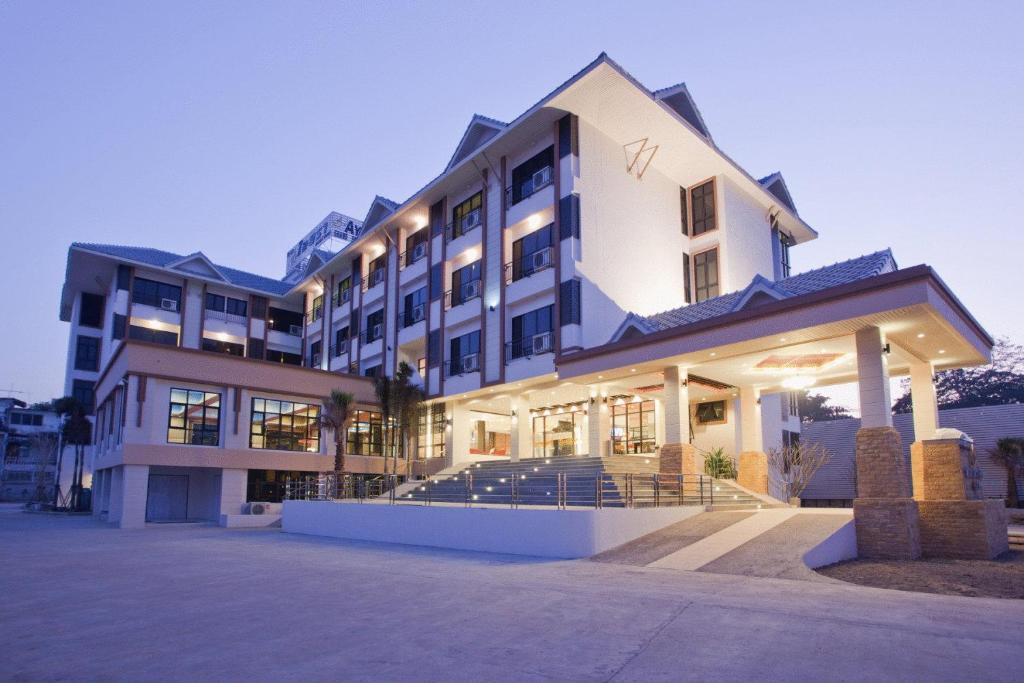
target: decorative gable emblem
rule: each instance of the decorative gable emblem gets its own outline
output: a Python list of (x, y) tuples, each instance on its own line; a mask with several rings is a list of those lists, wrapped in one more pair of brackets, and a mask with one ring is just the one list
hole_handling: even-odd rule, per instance
[(623, 145), (626, 161), (626, 170), (627, 174), (634, 176), (637, 180), (641, 180), (659, 148), (659, 145), (649, 145), (649, 138), (645, 138)]

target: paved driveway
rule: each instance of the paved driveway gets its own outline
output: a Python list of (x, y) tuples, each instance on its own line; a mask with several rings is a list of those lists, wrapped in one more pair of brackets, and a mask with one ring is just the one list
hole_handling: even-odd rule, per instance
[(658, 569), (582, 561), (546, 561), (299, 537), (268, 530), (244, 531), (181, 525), (122, 532), (88, 520), (0, 513), (0, 680), (366, 680), (467, 681), (752, 679), (827, 680), (1020, 680), (1024, 674), (1024, 602), (912, 594), (851, 586)]

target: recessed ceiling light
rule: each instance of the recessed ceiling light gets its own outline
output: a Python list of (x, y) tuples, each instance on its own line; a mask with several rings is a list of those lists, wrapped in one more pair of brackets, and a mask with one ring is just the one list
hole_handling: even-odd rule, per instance
[(924, 338), (925, 336), (925, 334), (923, 333), (918, 333), (917, 336), (917, 338)]
[(637, 371), (635, 370), (637, 369), (633, 368), (632, 367), (631, 372), (635, 373)]
[(598, 374), (597, 379), (603, 379), (603, 376)]
[(717, 353), (715, 352), (711, 352), (710, 355), (711, 356), (713, 357), (717, 355)]
[(941, 349), (937, 352), (940, 354), (944, 354), (947, 352), (943, 349)]
[(782, 342), (786, 342), (787, 340), (787, 338), (783, 337), (779, 339)]

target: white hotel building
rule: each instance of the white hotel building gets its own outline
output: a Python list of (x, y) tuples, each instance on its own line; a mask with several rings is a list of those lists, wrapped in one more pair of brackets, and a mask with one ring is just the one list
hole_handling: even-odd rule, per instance
[(92, 475), (96, 512), (127, 527), (162, 519), (215, 519), (249, 500), (277, 499), (285, 474), (333, 470), (333, 438), (308, 426), (318, 404), (332, 387), (354, 391), (361, 404), (350, 431), (347, 472), (382, 473), (379, 418), (369, 377), (409, 362), (428, 398), (412, 455), (417, 476), (471, 460), (622, 454), (660, 456), (664, 471), (700, 471), (700, 455), (719, 446), (739, 463), (741, 485), (770, 494), (765, 452), (794, 438), (801, 428), (788, 388), (860, 380), (865, 426), (887, 422), (888, 375), (911, 374), (923, 429), (935, 429), (927, 405), (933, 370), (986, 362), (992, 341), (928, 266), (900, 270), (887, 250), (800, 275), (790, 274), (790, 249), (818, 236), (800, 217), (780, 174), (757, 179), (718, 149), (684, 84), (651, 92), (604, 54), (510, 123), (474, 116), (443, 172), (402, 203), (376, 197), (361, 223), (349, 221), (332, 250), (301, 245), (305, 263), (282, 280), (245, 273), (213, 263), (200, 252), (184, 256), (147, 248), (75, 243), (70, 249), (60, 317), (71, 323), (66, 391), (95, 406), (96, 428)]

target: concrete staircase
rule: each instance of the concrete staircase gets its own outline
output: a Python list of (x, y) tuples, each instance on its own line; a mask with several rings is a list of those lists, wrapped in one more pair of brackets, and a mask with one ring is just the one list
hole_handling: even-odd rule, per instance
[(624, 507), (631, 502), (634, 507), (666, 506), (683, 504), (712, 506), (716, 510), (756, 509), (779, 506), (750, 494), (730, 481), (687, 475), (681, 479), (671, 476), (658, 476), (658, 461), (657, 457), (625, 456), (591, 457), (586, 455), (539, 459), (468, 462), (440, 472), (429, 479), (403, 486), (397, 493), (400, 502), (510, 505), (514, 499), (518, 505), (559, 505), (559, 485), (563, 487), (564, 504), (569, 507), (596, 507), (599, 496), (603, 507)]

